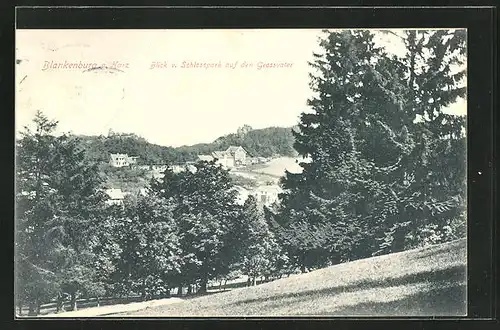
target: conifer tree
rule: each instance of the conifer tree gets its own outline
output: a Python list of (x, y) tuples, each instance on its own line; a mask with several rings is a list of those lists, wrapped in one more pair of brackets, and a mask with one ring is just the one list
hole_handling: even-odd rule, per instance
[(101, 287), (102, 282), (95, 269), (96, 259), (89, 241), (93, 241), (96, 234), (96, 225), (99, 221), (104, 205), (105, 196), (100, 189), (101, 180), (98, 174), (96, 166), (87, 161), (77, 139), (67, 135), (57, 136), (52, 135), (58, 123), (50, 120), (39, 111), (34, 118), (35, 131), (26, 128), (17, 142), (16, 210), (16, 264), (19, 278), (17, 290), (23, 293), (30, 303), (30, 314), (37, 314), (40, 304), (53, 298), (58, 294), (65, 293), (70, 295), (73, 309), (76, 309), (76, 299), (81, 294), (94, 295), (102, 292)]
[[(422, 32), (419, 39), (415, 31), (408, 31), (402, 37), (408, 50), (405, 58), (387, 54), (384, 50), (375, 46), (372, 33), (368, 31), (329, 32), (321, 42), (323, 54), (315, 54), (315, 60), (311, 65), (314, 71), (311, 75), (311, 87), (315, 95), (309, 101), (310, 111), (302, 113), (296, 136), (295, 148), (303, 156), (309, 156), (313, 161), (302, 164), (303, 172), (299, 174), (287, 173), (282, 183), (285, 190), (278, 220), (288, 233), (288, 250), (303, 269), (307, 263), (312, 266), (369, 256), (376, 252), (398, 251), (406, 248), (410, 237), (429, 224), (448, 223), (462, 212), (464, 188), (464, 160), (463, 118), (443, 114), (443, 110), (465, 92), (458, 84), (464, 72), (452, 73), (452, 66), (460, 65), (463, 54), (463, 35), (461, 31), (449, 32), (436, 31)], [(443, 164), (453, 165), (451, 173), (443, 171)]]

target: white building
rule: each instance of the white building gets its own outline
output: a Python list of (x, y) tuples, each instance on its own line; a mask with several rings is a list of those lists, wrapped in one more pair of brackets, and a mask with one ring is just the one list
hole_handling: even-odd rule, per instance
[(248, 198), (250, 194), (250, 192), (246, 189), (243, 187), (239, 186), (235, 186), (234, 189), (237, 193), (236, 199), (236, 203), (240, 205), (243, 205)]
[(118, 188), (110, 188), (112, 189), (108, 189), (105, 191), (109, 198), (106, 202), (109, 205), (123, 205), (123, 203), (124, 199), (127, 194), (120, 189)]
[(227, 168), (231, 168), (235, 167), (235, 162), (233, 157), (228, 153), (224, 151), (216, 151), (212, 153), (212, 156), (216, 159), (216, 163), (222, 165), (222, 167)]
[(265, 185), (257, 187), (253, 190), (252, 190), (250, 194), (255, 197), (258, 203), (262, 205), (269, 206), (276, 202), (279, 198), (279, 194), (283, 192), (283, 190), (277, 185)]
[(139, 157), (131, 156), (127, 154), (123, 154), (117, 153), (119, 154), (110, 154), (110, 165), (114, 167), (124, 167), (136, 164)]
[(247, 156), (248, 154), (244, 148), (240, 146), (231, 146), (223, 151), (215, 151), (208, 155), (198, 155), (198, 161), (207, 161), (209, 162), (215, 160), (217, 164), (219, 164), (223, 167), (229, 169), (242, 165), (247, 165)]

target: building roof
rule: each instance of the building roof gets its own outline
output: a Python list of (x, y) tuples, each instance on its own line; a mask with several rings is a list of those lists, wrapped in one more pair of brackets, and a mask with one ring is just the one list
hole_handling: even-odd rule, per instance
[(220, 159), (226, 157), (228, 154), (224, 151), (214, 151), (212, 154), (213, 157), (216, 158)]
[(246, 153), (248, 153), (243, 147), (239, 146), (230, 146), (226, 151), (226, 152), (231, 154), (234, 155), (234, 153), (241, 150), (245, 152)]
[(227, 148), (226, 152), (235, 152), (241, 149), (244, 149), (240, 146), (231, 146)]
[(134, 159), (136, 160), (140, 158), (139, 156), (130, 156), (126, 153), (122, 154), (123, 153), (119, 153), (113, 154), (115, 153), (110, 153), (110, 157), (113, 159), (117, 159), (119, 157), (123, 157), (130, 160)]
[(121, 154), (119, 153), (115, 154), (111, 153), (110, 156), (111, 158), (115, 159), (119, 157), (127, 157), (127, 158), (129, 157), (128, 154)]

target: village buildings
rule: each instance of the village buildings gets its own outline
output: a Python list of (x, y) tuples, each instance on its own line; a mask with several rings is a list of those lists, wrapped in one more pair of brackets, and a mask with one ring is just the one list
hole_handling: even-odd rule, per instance
[[(232, 146), (222, 151), (215, 151), (207, 155), (198, 155), (198, 161), (214, 161), (227, 169), (234, 169), (241, 166), (267, 162), (267, 158), (249, 156), (246, 150), (240, 146)], [(151, 177), (157, 179), (164, 176), (164, 172), (168, 167), (175, 173), (179, 173), (187, 170), (192, 172), (196, 171), (195, 162), (187, 162), (182, 164), (168, 165), (159, 164), (141, 165), (137, 164), (137, 157), (131, 157), (126, 154), (110, 154), (110, 164), (115, 167), (123, 167), (130, 166), (135, 169), (140, 169), (147, 170)], [(238, 186), (234, 188), (237, 192), (237, 203), (241, 205), (247, 200), (249, 196), (254, 196), (258, 204), (262, 206), (270, 206), (279, 200), (279, 195), (283, 190), (275, 183), (266, 183), (253, 188)], [(108, 204), (113, 205), (123, 205), (124, 198), (128, 193), (116, 188), (105, 190), (109, 197)], [(141, 195), (146, 192), (141, 190)], [(241, 173), (236, 174), (241, 176)]]

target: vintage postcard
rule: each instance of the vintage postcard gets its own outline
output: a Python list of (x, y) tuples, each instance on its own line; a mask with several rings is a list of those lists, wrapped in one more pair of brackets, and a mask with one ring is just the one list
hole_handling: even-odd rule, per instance
[(16, 136), (15, 303), (16, 317), (254, 317), (465, 316), (467, 308), (466, 283), (467, 247), (466, 113), (467, 33), (466, 29), (268, 29), (60, 30), (20, 29), (16, 30), (15, 103)]

